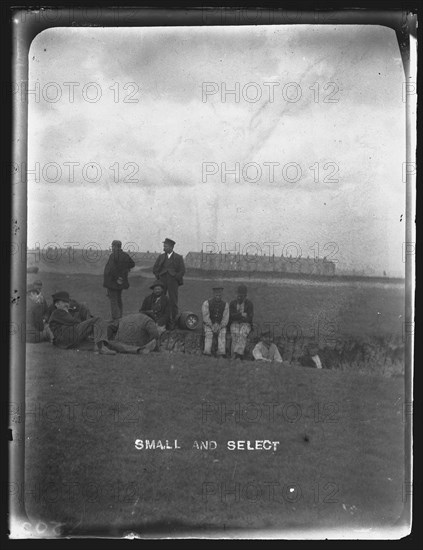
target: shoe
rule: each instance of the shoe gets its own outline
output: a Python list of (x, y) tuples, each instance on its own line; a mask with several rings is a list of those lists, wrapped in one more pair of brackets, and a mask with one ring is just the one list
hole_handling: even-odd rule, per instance
[(96, 348), (96, 353), (103, 355), (116, 355), (116, 351), (112, 350), (108, 348), (104, 345), (101, 346)]
[(156, 349), (157, 343), (156, 339), (153, 339), (144, 346), (140, 351), (143, 354), (147, 354)]

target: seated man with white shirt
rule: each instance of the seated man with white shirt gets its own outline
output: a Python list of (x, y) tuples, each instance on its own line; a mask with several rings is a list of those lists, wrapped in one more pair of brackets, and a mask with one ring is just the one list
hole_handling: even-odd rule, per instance
[(283, 363), (283, 360), (277, 347), (272, 341), (272, 336), (270, 331), (266, 331), (261, 334), (260, 341), (256, 345), (253, 350), (253, 356), (256, 361), (275, 362)]

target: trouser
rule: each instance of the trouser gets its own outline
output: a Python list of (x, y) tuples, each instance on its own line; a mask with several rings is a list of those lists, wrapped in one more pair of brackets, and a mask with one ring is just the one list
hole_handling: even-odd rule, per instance
[(232, 341), (231, 346), (231, 352), (232, 356), (235, 354), (243, 355), (244, 353), (248, 335), (251, 330), (251, 325), (248, 323), (232, 322), (230, 329)]
[(26, 342), (31, 343), (38, 343), (43, 342), (52, 341), (53, 336), (48, 326), (47, 326), (41, 331), (36, 329), (31, 326), (27, 325), (26, 330)]
[(68, 328), (66, 332), (65, 341), (55, 340), (55, 344), (61, 347), (70, 348), (77, 346), (81, 342), (86, 341), (89, 336), (93, 336), (94, 342), (97, 345), (103, 342), (108, 343), (108, 327), (109, 323), (98, 317), (93, 317), (89, 319)]
[(118, 353), (131, 354), (137, 354), (142, 348), (143, 347), (127, 344), (113, 340), (109, 341), (108, 342), (108, 348), (112, 349)]
[(120, 319), (123, 314), (122, 293), (122, 289), (107, 289), (107, 296), (109, 297), (111, 308), (111, 313), (112, 319)]
[(160, 276), (160, 280), (163, 284), (165, 288), (164, 292), (168, 294), (170, 305), (170, 318), (171, 324), (175, 322), (178, 315), (178, 294), (179, 284), (177, 280), (168, 273), (166, 273)]
[(205, 341), (204, 346), (204, 353), (209, 355), (211, 354), (211, 350), (213, 339), (214, 334), (218, 335), (217, 336), (218, 342), (218, 354), (223, 356), (226, 352), (226, 327), (221, 328), (219, 332), (217, 333), (213, 333), (212, 328), (204, 324)]

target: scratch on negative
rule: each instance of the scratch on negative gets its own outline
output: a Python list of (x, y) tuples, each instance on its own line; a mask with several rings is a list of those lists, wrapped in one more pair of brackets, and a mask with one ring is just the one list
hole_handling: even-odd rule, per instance
[(131, 515), (134, 515), (135, 513), (135, 508), (137, 505), (139, 501), (140, 498), (139, 495), (134, 505), (132, 510)]

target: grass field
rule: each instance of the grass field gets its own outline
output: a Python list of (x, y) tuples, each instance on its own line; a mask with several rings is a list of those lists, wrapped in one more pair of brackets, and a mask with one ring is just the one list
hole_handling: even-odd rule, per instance
[[(133, 356), (102, 357), (87, 351), (61, 350), (46, 344), (27, 345), (26, 484), (26, 507), (32, 522), (44, 522), (53, 533), (71, 534), (174, 533), (210, 529), (224, 536), (227, 531), (239, 529), (275, 530), (285, 533), (297, 529), (351, 529), (357, 534), (401, 523), (404, 481), (404, 381), (402, 377), (289, 367), (167, 353)], [(335, 324), (338, 335), (345, 337), (402, 336), (403, 290), (361, 285), (275, 285), (250, 282), (248, 291), (255, 305), (256, 322), (297, 323), (306, 334), (313, 333), (319, 318)], [(108, 317), (109, 305), (99, 276), (39, 273), (46, 297), (56, 290), (68, 290), (76, 299), (89, 302), (93, 313)], [(181, 307), (199, 313), (201, 303), (208, 295), (208, 281), (187, 280), (180, 292)], [(126, 313), (136, 311), (148, 290), (149, 280), (133, 276), (130, 289), (123, 294)], [(273, 450), (228, 450), (227, 441), (267, 440), (280, 442)], [(167, 441), (172, 447), (176, 438), (180, 450), (136, 450), (135, 439)], [(216, 441), (216, 449), (196, 449), (193, 442)], [(225, 282), (226, 298), (232, 297), (238, 282)]]
[[(404, 298), (404, 287), (400, 285), (389, 285), (361, 283), (307, 283), (299, 281), (282, 281), (278, 282), (248, 282), (249, 295), (255, 306), (254, 322), (260, 327), (274, 327), (276, 335), (292, 329), (293, 325), (306, 336), (317, 336), (319, 330), (323, 335), (335, 332), (336, 337), (351, 337), (368, 338), (380, 336), (402, 338), (403, 334)], [(87, 302), (94, 314), (104, 317), (110, 317), (110, 309), (105, 290), (102, 286), (102, 276), (98, 275), (54, 273), (28, 274), (28, 282), (41, 278), (44, 284), (43, 293), (50, 300), (51, 294), (58, 290), (66, 290), (77, 300)], [(192, 311), (200, 315), (202, 302), (211, 295), (211, 288), (217, 281), (197, 280), (186, 280), (184, 285), (180, 288), (180, 309)], [(138, 311), (144, 297), (150, 292), (149, 287), (154, 279), (135, 275), (130, 278), (130, 288), (123, 292), (124, 312), (129, 313)], [(234, 299), (239, 281), (224, 281), (224, 299), (229, 300)]]

